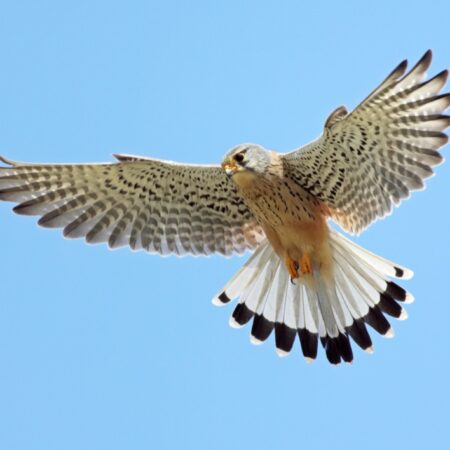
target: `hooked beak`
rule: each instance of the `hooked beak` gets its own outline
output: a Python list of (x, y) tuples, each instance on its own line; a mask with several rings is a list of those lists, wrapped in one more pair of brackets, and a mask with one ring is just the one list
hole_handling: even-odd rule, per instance
[(226, 162), (222, 163), (222, 167), (224, 170), (227, 176), (231, 177), (232, 176), (238, 171), (238, 167), (235, 161), (229, 161), (231, 162)]

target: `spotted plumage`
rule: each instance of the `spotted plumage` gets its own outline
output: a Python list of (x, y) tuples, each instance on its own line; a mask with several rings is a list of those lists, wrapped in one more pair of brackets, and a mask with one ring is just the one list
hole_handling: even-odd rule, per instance
[(25, 165), (11, 162), (13, 169), (2, 168), (0, 173), (1, 199), (19, 202), (14, 211), (20, 214), (42, 216), (38, 223), (45, 227), (62, 227), (64, 235), (69, 238), (85, 237), (89, 243), (107, 242), (112, 248), (128, 245), (134, 250), (143, 249), (152, 253), (169, 254), (210, 254), (216, 252), (226, 255), (254, 249), (263, 237), (262, 231), (240, 197), (234, 185), (218, 166), (192, 166), (142, 158), (116, 155), (120, 162), (115, 164), (79, 165)]
[(61, 227), (66, 238), (84, 237), (89, 243), (106, 242), (113, 248), (124, 245), (160, 254), (228, 255), (255, 250), (249, 260), (212, 301), (219, 306), (237, 298), (238, 302), (230, 319), (231, 326), (240, 327), (252, 320), (251, 341), (256, 344), (263, 342), (274, 332), (276, 349), (281, 356), (290, 353), (297, 335), (304, 356), (309, 361), (315, 359), (320, 341), (331, 364), (354, 360), (350, 339), (369, 353), (374, 349), (366, 324), (387, 337), (393, 336), (393, 330), (385, 315), (404, 320), (406, 313), (401, 304), (411, 302), (413, 297), (391, 279), (411, 278), (412, 272), (363, 249), (328, 227), (327, 220), (332, 218), (349, 233), (359, 233), (375, 220), (384, 217), (412, 191), (424, 187), (423, 180), (432, 175), (432, 167), (443, 161), (438, 149), (448, 141), (444, 130), (450, 125), (450, 118), (443, 113), (450, 104), (450, 94), (439, 94), (447, 79), (447, 70), (423, 82), (431, 60), (430, 51), (407, 73), (404, 61), (351, 113), (339, 106), (326, 120), (323, 134), (319, 139), (290, 153), (281, 154), (254, 144), (241, 144), (226, 153), (221, 166), (191, 165), (125, 155), (116, 155), (118, 162), (106, 164), (27, 164), (1, 159), (6, 165), (0, 168), (0, 199), (18, 203), (13, 210), (19, 214), (40, 216), (39, 224), (46, 227)]
[(398, 205), (411, 191), (423, 188), (423, 180), (433, 174), (431, 167), (443, 161), (437, 149), (447, 143), (449, 137), (443, 132), (450, 124), (450, 118), (441, 114), (450, 104), (449, 94), (438, 94), (447, 81), (448, 72), (444, 70), (429, 80), (423, 81), (431, 62), (431, 54), (429, 50), (405, 76), (407, 64), (404, 60), (391, 73), (355, 110), (347, 115), (344, 108), (340, 108), (328, 118), (323, 135), (316, 141), (285, 156), (290, 171), (289, 176), (322, 201), (330, 208), (331, 217), (347, 231), (358, 234), (377, 218), (381, 218), (390, 213), (393, 205)]

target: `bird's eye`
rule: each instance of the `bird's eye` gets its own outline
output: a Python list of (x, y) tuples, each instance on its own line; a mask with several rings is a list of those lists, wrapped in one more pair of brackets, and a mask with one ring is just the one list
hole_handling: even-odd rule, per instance
[(233, 158), (234, 158), (235, 161), (239, 163), (243, 162), (244, 158), (244, 155), (242, 153), (239, 153), (235, 154)]

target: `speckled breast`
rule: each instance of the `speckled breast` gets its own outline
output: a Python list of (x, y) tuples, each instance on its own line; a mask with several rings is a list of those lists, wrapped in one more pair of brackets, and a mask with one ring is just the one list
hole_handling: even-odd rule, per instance
[(276, 229), (279, 225), (296, 224), (303, 222), (313, 222), (317, 220), (321, 210), (320, 201), (290, 179), (281, 179), (277, 177), (267, 177), (246, 186), (246, 189), (240, 189), (245, 202), (255, 215), (258, 221), (267, 223)]

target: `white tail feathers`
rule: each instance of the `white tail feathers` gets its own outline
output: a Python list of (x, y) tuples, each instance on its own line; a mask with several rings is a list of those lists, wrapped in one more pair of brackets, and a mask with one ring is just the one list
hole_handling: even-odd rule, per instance
[(385, 316), (389, 315), (401, 320), (407, 318), (406, 312), (399, 303), (413, 302), (413, 297), (389, 278), (409, 279), (414, 274), (409, 270), (372, 253), (355, 244), (337, 232), (330, 230), (330, 244), (334, 267), (334, 273), (332, 282), (325, 282), (318, 267), (313, 267), (313, 282), (307, 282), (301, 277), (293, 283), (283, 263), (267, 241), (262, 242), (253, 255), (213, 300), (215, 305), (223, 305), (236, 298), (240, 299), (230, 318), (230, 326), (241, 327), (253, 319), (251, 341), (256, 344), (263, 343), (275, 329), (275, 342), (278, 355), (285, 356), (290, 352), (298, 334), (303, 354), (308, 362), (316, 358), (319, 337), (330, 363), (336, 364), (342, 361), (350, 362), (354, 359), (349, 337), (370, 354), (373, 350), (372, 342), (366, 327), (366, 323), (385, 337), (393, 337), (393, 330)]

